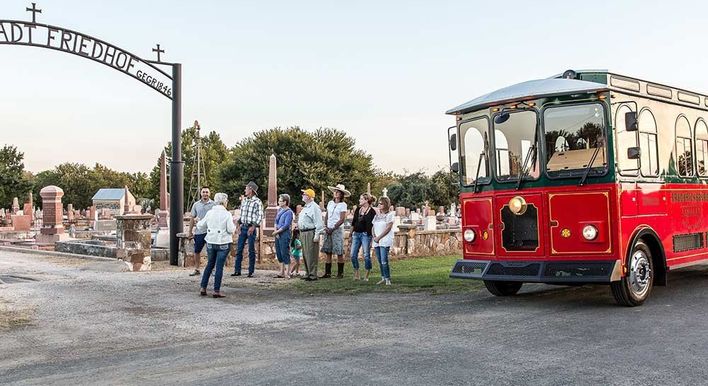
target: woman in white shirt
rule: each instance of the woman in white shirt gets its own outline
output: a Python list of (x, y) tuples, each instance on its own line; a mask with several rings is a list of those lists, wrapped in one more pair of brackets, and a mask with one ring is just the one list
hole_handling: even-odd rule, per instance
[(231, 215), (226, 209), (228, 197), (225, 193), (216, 193), (214, 197), (215, 206), (196, 224), (199, 231), (206, 231), (206, 236), (208, 263), (202, 275), (200, 296), (206, 296), (208, 283), (213, 269), (216, 267), (213, 298), (221, 298), (225, 297), (220, 291), (224, 265), (231, 248), (231, 244), (233, 240), (233, 234), (236, 228)]
[(393, 243), (394, 232), (392, 231), (395, 213), (391, 209), (391, 203), (389, 197), (381, 197), (378, 204), (379, 212), (374, 218), (372, 232), (374, 248), (380, 267), (382, 278), (377, 284), (391, 285), (390, 269), (389, 264), (389, 250)]

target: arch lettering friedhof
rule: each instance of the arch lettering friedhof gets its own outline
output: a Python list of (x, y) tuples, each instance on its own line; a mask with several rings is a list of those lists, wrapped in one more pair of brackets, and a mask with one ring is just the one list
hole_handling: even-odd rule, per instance
[[(14, 45), (44, 48), (76, 55), (110, 67), (139, 81), (172, 101), (172, 150), (170, 166), (170, 235), (170, 264), (177, 265), (178, 247), (177, 234), (183, 231), (183, 165), (181, 153), (181, 64), (161, 61), (161, 53), (164, 53), (159, 44), (152, 51), (157, 53), (157, 61), (147, 60), (119, 47), (89, 35), (66, 28), (36, 22), (37, 14), (41, 14), (43, 10), (36, 8), (36, 3), (32, 3), (32, 7), (25, 10), (32, 13), (32, 21), (6, 20), (0, 19), (0, 45)], [(171, 74), (163, 70), (157, 66), (171, 67)]]

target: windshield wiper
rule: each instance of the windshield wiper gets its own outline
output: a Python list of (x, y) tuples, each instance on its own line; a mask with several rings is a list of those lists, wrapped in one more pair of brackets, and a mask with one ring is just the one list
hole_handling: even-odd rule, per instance
[(521, 169), (520, 170), (518, 175), (518, 179), (517, 183), (516, 190), (519, 190), (521, 186), (523, 179), (528, 173), (528, 169), (527, 167), (529, 159), (531, 159), (532, 152), (534, 153), (533, 157), (535, 161), (536, 154), (535, 156), (537, 146), (534, 144), (529, 150), (527, 154)]
[(480, 154), (478, 161), (478, 165), (477, 167), (473, 189), (473, 193), (477, 193), (476, 189), (477, 189), (482, 158), (485, 160), (485, 169), (487, 169), (489, 164), (489, 159), (487, 155), (489, 149), (489, 145), (486, 133), (484, 135), (484, 150)]
[(473, 188), (473, 193), (477, 193), (477, 188), (479, 177), (480, 170), (481, 166), (481, 162), (484, 157), (485, 161), (485, 165), (486, 165), (488, 161), (486, 157), (486, 152), (481, 152), (478, 161), (478, 166), (476, 171), (475, 180)]
[(589, 163), (588, 164), (581, 179), (580, 180), (578, 186), (582, 186), (585, 182), (590, 172), (599, 152), (599, 151), (603, 146), (599, 144), (598, 143), (599, 146), (595, 148)]

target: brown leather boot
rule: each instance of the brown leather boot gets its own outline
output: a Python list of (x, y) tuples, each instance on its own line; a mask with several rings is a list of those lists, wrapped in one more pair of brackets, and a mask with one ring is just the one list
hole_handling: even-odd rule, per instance
[(342, 279), (343, 278), (344, 270), (344, 263), (337, 263), (337, 274), (336, 278), (338, 279)]
[(331, 272), (332, 264), (330, 263), (325, 263), (325, 273), (319, 278), (331, 278)]

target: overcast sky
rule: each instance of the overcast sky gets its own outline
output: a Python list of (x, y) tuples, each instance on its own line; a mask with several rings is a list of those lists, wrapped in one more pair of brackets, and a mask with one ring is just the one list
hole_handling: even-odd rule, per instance
[[(356, 139), (357, 146), (372, 155), (376, 166), (384, 170), (433, 172), (447, 165), (446, 128), (455, 122), (443, 111), (483, 94), (522, 81), (547, 77), (567, 69), (606, 69), (700, 92), (708, 92), (705, 22), (708, 8), (702, 1), (508, 1), (502, 2), (448, 1), (365, 1), (351, 2), (315, 1), (116, 1), (40, 0), (38, 22), (60, 26), (95, 36), (145, 58), (155, 58), (151, 50), (157, 42), (167, 51), (162, 60), (183, 62), (183, 127), (198, 119), (203, 130), (217, 130), (229, 147), (258, 130), (297, 125), (309, 131), (324, 126), (343, 130)], [(100, 163), (121, 171), (150, 171), (161, 149), (170, 138), (171, 108), (169, 100), (125, 74), (76, 56), (40, 48), (0, 45), (0, 129), (3, 143), (16, 145), (25, 155), (26, 169), (37, 172), (64, 162)], [(27, 1), (3, 0), (0, 4), (0, 19), (30, 20)]]

